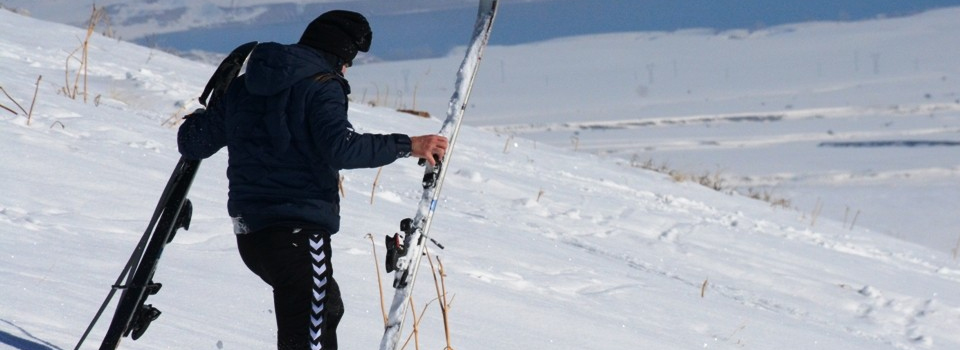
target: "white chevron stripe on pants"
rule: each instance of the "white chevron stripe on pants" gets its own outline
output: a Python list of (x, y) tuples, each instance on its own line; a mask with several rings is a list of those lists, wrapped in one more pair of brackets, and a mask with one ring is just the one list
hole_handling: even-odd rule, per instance
[(313, 295), (310, 325), (311, 349), (316, 350), (322, 349), (321, 343), (324, 318), (324, 309), (326, 300), (327, 288), (327, 257), (324, 249), (326, 244), (324, 235), (320, 234), (311, 234), (310, 241), (310, 251), (313, 262)]

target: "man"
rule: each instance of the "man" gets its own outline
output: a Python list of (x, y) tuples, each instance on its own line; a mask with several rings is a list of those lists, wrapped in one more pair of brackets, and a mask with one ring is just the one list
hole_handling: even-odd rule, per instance
[(347, 119), (347, 97), (351, 88), (343, 77), (358, 51), (367, 52), (372, 41), (372, 32), (366, 19), (358, 13), (338, 10), (322, 14), (309, 24), (297, 44), (263, 43), (251, 54), (246, 72), (231, 83), (220, 103), (203, 115), (187, 119), (179, 129), (178, 143), (181, 154), (192, 159), (208, 158), (226, 145), (229, 156), (227, 175), (229, 182), (228, 211), (233, 220), (240, 254), (247, 267), (273, 288), (279, 349), (337, 349), (335, 329), (344, 312), (339, 289), (332, 275), (330, 237), (339, 230), (338, 170), (344, 169), (379, 167), (408, 156), (424, 158), (432, 164), (445, 154), (447, 139), (436, 135), (412, 137), (400, 134), (381, 135), (356, 133)]

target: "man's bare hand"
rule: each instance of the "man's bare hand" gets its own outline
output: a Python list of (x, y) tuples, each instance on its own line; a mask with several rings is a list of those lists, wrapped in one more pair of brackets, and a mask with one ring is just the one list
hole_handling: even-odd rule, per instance
[(421, 136), (411, 137), (411, 154), (416, 157), (424, 159), (432, 166), (435, 166), (436, 160), (443, 158), (448, 146), (448, 141), (446, 137), (435, 135), (425, 135)]

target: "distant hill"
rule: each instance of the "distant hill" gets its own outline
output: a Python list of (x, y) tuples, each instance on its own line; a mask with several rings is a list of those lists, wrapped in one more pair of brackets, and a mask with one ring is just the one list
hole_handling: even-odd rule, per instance
[[(292, 42), (298, 38), (305, 23), (324, 11), (335, 8), (352, 9), (369, 15), (373, 25), (376, 39), (371, 55), (388, 60), (440, 57), (464, 40), (474, 11), (473, 1), (425, 0), (382, 1), (370, 0), (329, 1), (252, 0), (248, 1), (224, 0), (173, 1), (134, 0), (103, 0), (96, 2), (108, 11), (111, 26), (121, 38), (146, 45), (170, 48), (182, 51), (196, 50), (226, 52), (238, 43), (250, 40)], [(932, 9), (960, 5), (960, 0), (874, 1), (848, 0), (798, 0), (778, 1), (758, 0), (666, 1), (644, 0), (504, 0), (498, 24), (501, 34), (493, 37), (493, 44), (512, 45), (569, 36), (615, 32), (654, 31), (672, 31), (685, 28), (754, 29), (783, 24), (812, 21), (843, 21), (908, 15)], [(2, 6), (25, 9), (36, 18), (83, 26), (89, 17), (91, 4), (84, 2), (57, 0), (9, 0), (1, 2)]]

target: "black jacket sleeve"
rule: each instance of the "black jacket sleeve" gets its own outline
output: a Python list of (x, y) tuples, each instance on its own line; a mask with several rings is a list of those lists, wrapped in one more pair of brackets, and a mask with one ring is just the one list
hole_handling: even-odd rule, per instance
[(405, 134), (373, 134), (357, 133), (347, 118), (347, 104), (343, 88), (338, 82), (329, 81), (322, 83), (308, 101), (306, 109), (308, 123), (315, 147), (334, 169), (372, 168), (389, 164), (400, 158), (409, 156), (411, 152), (411, 139)]

